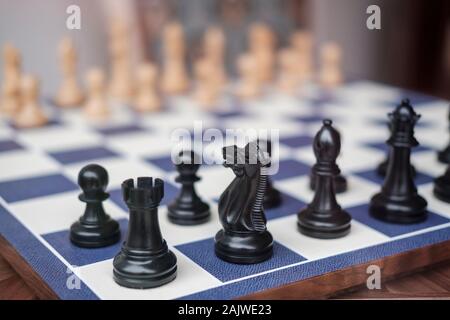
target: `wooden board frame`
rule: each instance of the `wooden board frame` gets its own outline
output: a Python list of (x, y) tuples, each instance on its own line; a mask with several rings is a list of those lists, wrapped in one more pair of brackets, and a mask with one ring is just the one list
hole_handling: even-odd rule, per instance
[[(247, 300), (260, 299), (323, 299), (354, 288), (365, 285), (368, 277), (367, 268), (370, 265), (376, 265), (380, 267), (382, 284), (396, 276), (416, 272), (424, 268), (450, 260), (450, 241), (443, 242), (408, 251), (339, 270), (329, 273), (303, 280), (279, 287), (269, 289), (239, 298)], [(25, 282), (36, 294), (39, 299), (58, 299), (58, 297), (53, 291), (9, 243), (9, 242), (0, 235), (0, 253)]]

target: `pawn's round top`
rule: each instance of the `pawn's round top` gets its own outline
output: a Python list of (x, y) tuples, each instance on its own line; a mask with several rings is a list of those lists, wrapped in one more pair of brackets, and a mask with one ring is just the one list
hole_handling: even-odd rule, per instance
[(89, 164), (82, 168), (79, 173), (78, 178), (78, 183), (80, 187), (84, 193), (84, 197), (88, 199), (96, 199), (100, 198), (107, 197), (106, 190), (109, 180), (107, 171), (102, 166), (95, 164)]
[(318, 162), (335, 162), (338, 155), (339, 155), (341, 146), (340, 136), (338, 132), (332, 125), (332, 121), (326, 118), (323, 122), (323, 126), (315, 136), (313, 145), (314, 153)]
[(177, 156), (176, 161), (176, 166), (178, 171), (185, 173), (191, 173), (193, 174), (197, 172), (200, 166), (200, 158), (198, 154), (191, 150), (181, 150)]

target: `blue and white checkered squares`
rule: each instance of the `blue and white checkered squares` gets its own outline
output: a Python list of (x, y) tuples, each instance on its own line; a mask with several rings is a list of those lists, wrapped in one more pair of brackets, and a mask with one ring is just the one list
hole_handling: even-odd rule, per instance
[[(448, 142), (435, 136), (447, 136), (447, 102), (414, 95), (425, 125), (417, 127), (416, 136), (423, 146), (414, 153), (412, 161), (420, 173), (416, 181), (420, 192), (429, 202), (430, 217), (425, 223), (407, 226), (386, 224), (371, 218), (368, 213), (368, 201), (373, 194), (379, 191), (382, 179), (374, 175), (374, 169), (386, 156), (383, 144), (387, 138), (386, 115), (405, 93), (397, 89), (368, 82), (353, 82), (327, 95), (313, 87), (306, 87), (300, 99), (269, 91), (263, 99), (214, 112), (203, 112), (187, 97), (169, 99), (169, 109), (159, 113), (137, 115), (126, 106), (114, 104), (112, 120), (103, 124), (86, 122), (79, 109), (64, 111), (54, 125), (34, 130), (17, 130), (7, 126), (0, 127), (0, 167), (5, 168), (0, 174), (0, 231), (61, 298), (117, 299), (233, 298), (315, 276), (374, 259), (450, 239), (450, 205), (433, 198), (431, 178), (444, 172), (445, 166), (437, 162), (435, 151)], [(199, 226), (177, 226), (167, 219), (167, 205), (179, 193), (179, 186), (174, 180), (177, 173), (169, 158), (173, 145), (171, 130), (182, 127), (191, 132), (195, 120), (203, 120), (203, 128), (280, 129), (279, 161), (281, 170), (271, 178), (275, 187), (280, 190), (283, 202), (279, 208), (266, 210), (267, 226), (275, 239), (274, 258), (258, 265), (242, 266), (225, 263), (214, 255), (214, 236), (221, 227), (218, 219), (217, 200), (223, 190), (235, 176), (232, 171), (219, 165), (202, 166), (198, 173), (201, 179), (196, 185), (197, 193), (211, 205), (211, 220)], [(68, 238), (69, 226), (83, 213), (84, 205), (76, 198), (80, 192), (77, 182), (78, 171), (85, 165), (92, 162), (100, 164), (108, 170), (110, 179), (108, 189), (111, 196), (104, 204), (106, 212), (121, 223), (122, 241), (127, 233), (128, 209), (122, 199), (120, 185), (124, 179), (140, 176), (160, 177), (165, 181), (165, 197), (159, 208), (161, 232), (178, 259), (178, 274), (176, 280), (160, 288), (136, 290), (121, 287), (114, 282), (112, 275), (112, 258), (120, 250), (120, 243), (104, 249), (83, 249), (72, 246)], [(312, 140), (324, 117), (332, 118), (342, 137), (342, 151), (337, 163), (348, 180), (349, 191), (337, 196), (339, 202), (353, 217), (351, 233), (344, 238), (329, 240), (308, 238), (297, 231), (296, 214), (311, 201), (313, 194), (309, 187), (309, 173), (315, 161), (312, 149)], [(67, 267), (82, 280), (82, 289), (73, 291), (66, 289)]]

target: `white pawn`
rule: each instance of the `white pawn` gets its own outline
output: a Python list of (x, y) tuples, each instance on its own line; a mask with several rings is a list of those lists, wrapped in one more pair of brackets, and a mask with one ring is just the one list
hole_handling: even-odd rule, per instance
[(23, 105), (19, 112), (15, 115), (14, 119), (14, 123), (16, 127), (21, 128), (28, 128), (39, 127), (44, 125), (48, 123), (48, 119), (42, 109), (39, 103), (39, 82), (35, 76), (25, 75), (21, 81), (21, 93)]
[(220, 84), (215, 80), (216, 75), (214, 71), (215, 71), (216, 65), (210, 60), (206, 58), (202, 58), (195, 62), (194, 68), (194, 72), (196, 80), (196, 85), (195, 90), (193, 96), (194, 100), (203, 108), (208, 109), (214, 106), (217, 102), (220, 90), (219, 91)]
[(137, 75), (137, 92), (135, 100), (134, 106), (137, 111), (142, 112), (156, 111), (160, 109), (161, 105), (161, 101), (159, 95), (157, 91), (156, 86), (157, 69), (154, 64), (149, 63), (145, 63), (138, 68)]
[(163, 43), (164, 57), (162, 79), (162, 89), (167, 94), (180, 94), (185, 92), (188, 88), (189, 82), (185, 65), (185, 52), (184, 35), (182, 27), (179, 23), (174, 22), (169, 24), (164, 28), (163, 35)]
[(274, 73), (275, 57), (275, 36), (273, 32), (268, 25), (261, 23), (256, 23), (250, 26), (249, 35), (249, 48), (250, 52), (257, 61), (258, 65), (257, 74), (258, 72), (258, 77), (261, 83), (269, 82), (273, 80)]
[(313, 76), (313, 68), (314, 64), (313, 59), (313, 47), (314, 45), (312, 33), (308, 31), (295, 31), (290, 38), (290, 42), (292, 47), (297, 54), (297, 72), (299, 77), (299, 81), (303, 82), (312, 80)]
[(260, 75), (258, 72), (258, 62), (253, 55), (249, 54), (244, 54), (238, 58), (238, 71), (240, 75), (240, 81), (239, 86), (237, 91), (237, 95), (244, 99), (251, 99), (255, 98), (260, 95), (261, 91), (261, 84)]
[(220, 28), (216, 27), (210, 27), (206, 32), (204, 38), (204, 57), (207, 59), (215, 66), (213, 70), (214, 75), (213, 79), (217, 84), (221, 86), (226, 84), (227, 78), (224, 59), (225, 59), (225, 36), (223, 32)]
[(122, 19), (117, 19), (112, 22), (110, 36), (109, 48), (111, 63), (111, 77), (109, 85), (109, 92), (112, 96), (120, 101), (127, 102), (132, 98), (134, 91), (131, 63), (131, 58), (129, 48), (129, 34), (127, 24)]
[(277, 86), (279, 90), (287, 94), (293, 94), (298, 89), (299, 83), (299, 78), (297, 72), (298, 57), (296, 52), (293, 49), (287, 48), (281, 50), (278, 54), (278, 62), (280, 71), (278, 77)]
[(3, 52), (4, 66), (4, 71), (3, 84), (1, 92), (0, 111), (7, 116), (12, 116), (19, 111), (21, 103), (20, 95), (21, 77), (21, 59), (18, 50), (9, 44), (5, 44)]
[(109, 116), (109, 109), (107, 105), (107, 101), (105, 91), (105, 78), (104, 73), (101, 69), (95, 68), (90, 70), (89, 70), (86, 76), (87, 98), (84, 107), (84, 112), (87, 117), (94, 120), (103, 120)]
[(331, 89), (336, 87), (340, 85), (343, 81), (343, 77), (341, 67), (342, 61), (342, 52), (340, 46), (335, 43), (330, 42), (323, 45), (321, 49), (321, 66), (319, 76), (319, 81), (322, 86), (326, 88)]
[(63, 77), (61, 85), (55, 98), (56, 104), (60, 106), (66, 108), (79, 106), (83, 100), (83, 95), (81, 90), (78, 84), (76, 74), (76, 67), (77, 57), (76, 53), (75, 48), (71, 39), (66, 37), (61, 42), (59, 47), (60, 65)]

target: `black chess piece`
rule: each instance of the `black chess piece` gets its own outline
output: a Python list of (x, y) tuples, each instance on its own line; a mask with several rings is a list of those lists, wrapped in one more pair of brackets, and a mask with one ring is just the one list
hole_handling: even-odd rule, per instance
[(164, 195), (164, 182), (160, 179), (153, 180), (151, 177), (141, 177), (137, 179), (137, 184), (135, 187), (133, 179), (128, 179), (122, 183), (122, 188), (123, 198), (130, 211), (127, 239), (123, 244), (121, 252), (116, 255), (113, 262), (114, 270), (113, 268), (114, 279), (119, 285), (132, 288), (149, 288), (161, 286), (175, 279), (177, 268), (177, 260), (173, 252), (169, 250), (166, 242), (163, 238), (160, 229), (158, 219), (158, 207)]
[[(342, 174), (338, 174), (334, 179), (334, 183), (335, 191), (337, 194), (346, 192), (348, 188), (348, 185), (347, 180)], [(310, 188), (311, 190), (315, 190), (316, 179), (315, 178), (314, 172), (315, 171), (311, 170), (310, 177)]]
[[(376, 171), (376, 172), (379, 176), (384, 177), (386, 176), (387, 169), (389, 161), (389, 151), (385, 159), (377, 166)], [(416, 175), (416, 170), (413, 164), (410, 165), (411, 169), (412, 175), (414, 178)], [(391, 135), (391, 127), (389, 122), (388, 121), (388, 126), (389, 132)]]
[(434, 187), (433, 191), (435, 196), (440, 200), (450, 203), (450, 165), (446, 168), (446, 172), (442, 176), (438, 177), (434, 180)]
[(370, 214), (376, 218), (388, 222), (404, 224), (411, 223), (416, 223), (425, 220), (427, 216), (427, 201), (417, 193), (417, 189), (414, 182), (410, 165), (411, 148), (419, 144), (414, 135), (414, 127), (420, 116), (415, 112), (410, 104), (409, 100), (405, 99), (399, 106), (397, 106), (394, 112), (389, 114), (391, 131), (391, 135), (387, 142), (390, 146), (390, 153), (386, 176), (380, 193), (373, 196), (370, 203)]
[[(267, 177), (267, 183), (266, 190), (264, 196), (264, 200), (263, 205), (265, 209), (269, 209), (279, 207), (282, 201), (281, 197), (281, 193), (274, 187), (269, 175)], [(272, 142), (269, 140), (265, 141), (261, 141), (259, 144), (260, 148), (264, 151), (264, 146), (266, 150), (265, 150), (268, 154), (269, 158), (272, 159)], [(268, 167), (270, 168), (270, 163)]]
[(341, 208), (336, 199), (336, 193), (334, 184), (335, 178), (339, 175), (340, 170), (336, 163), (337, 156), (339, 155), (341, 144), (339, 133), (332, 127), (332, 121), (327, 119), (323, 121), (323, 125), (315, 137), (313, 147), (317, 162), (312, 169), (316, 180), (315, 185), (315, 194), (312, 202), (298, 213), (298, 228), (301, 233), (314, 238), (329, 239), (342, 237), (346, 235), (350, 232), (351, 224), (351, 216)]
[[(346, 192), (348, 188), (348, 186), (347, 179), (340, 173), (334, 177), (334, 187), (335, 191), (337, 194)], [(315, 189), (316, 178), (315, 177), (314, 170), (311, 170), (309, 177), (310, 184), (309, 182), (310, 189), (314, 191)], [(334, 129), (337, 131), (335, 128)]]
[(171, 222), (181, 225), (196, 225), (201, 224), (209, 220), (210, 214), (209, 205), (201, 200), (197, 194), (193, 184), (201, 179), (196, 174), (200, 166), (199, 157), (192, 151), (181, 151), (178, 156), (177, 161), (176, 168), (179, 174), (175, 181), (182, 185), (181, 191), (179, 195), (168, 207), (168, 217)]
[[(450, 164), (450, 140), (448, 144), (443, 150), (442, 150), (438, 152), (438, 160), (441, 162), (446, 164)], [(449, 108), (448, 118), (449, 124), (450, 122), (450, 110)], [(450, 123), (449, 125), (449, 132), (450, 130)]]
[[(387, 169), (389, 161), (389, 156), (387, 156), (385, 160), (378, 165), (376, 171), (379, 176), (384, 177), (386, 176)], [(414, 178), (417, 174), (417, 172), (414, 165), (411, 164), (411, 173)]]
[(252, 264), (261, 262), (270, 258), (273, 253), (273, 239), (266, 227), (266, 219), (263, 204), (267, 183), (267, 171), (270, 160), (259, 148), (258, 143), (252, 141), (244, 148), (239, 148), (235, 146), (223, 147), (224, 166), (232, 169), (236, 176), (220, 197), (218, 208), (220, 221), (223, 227), (215, 236), (215, 253), (219, 258), (228, 262), (240, 264)]
[(105, 192), (108, 182), (108, 173), (104, 168), (96, 164), (89, 164), (81, 169), (78, 176), (78, 184), (83, 191), (79, 196), (79, 200), (86, 203), (85, 213), (79, 219), (71, 225), (70, 232), (70, 239), (73, 244), (80, 247), (93, 248), (102, 247), (114, 244), (120, 240), (120, 229), (118, 223), (107, 215), (103, 207), (103, 201), (109, 198), (109, 194)]

